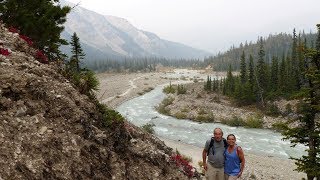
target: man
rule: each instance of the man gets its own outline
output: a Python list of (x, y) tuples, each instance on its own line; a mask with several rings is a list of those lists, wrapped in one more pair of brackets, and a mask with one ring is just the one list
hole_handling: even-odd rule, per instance
[[(203, 160), (203, 164), (205, 171), (205, 175), (207, 180), (224, 180), (224, 164), (225, 158), (224, 153), (227, 146), (226, 140), (224, 139), (223, 138), (223, 133), (221, 129), (222, 128), (215, 128), (213, 132), (214, 133), (214, 137), (206, 141), (206, 143), (202, 154)], [(208, 163), (207, 160), (207, 155), (208, 157)], [(210, 144), (211, 142), (211, 146), (210, 148)]]

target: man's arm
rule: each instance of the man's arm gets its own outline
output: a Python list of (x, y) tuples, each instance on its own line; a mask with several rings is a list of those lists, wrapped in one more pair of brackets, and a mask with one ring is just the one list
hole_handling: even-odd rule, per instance
[(203, 162), (203, 166), (206, 171), (207, 169), (207, 165), (206, 161), (207, 155), (207, 150), (205, 149), (203, 149), (202, 156)]
[(242, 174), (245, 166), (245, 162), (244, 153), (241, 147), (238, 146), (237, 149), (238, 155), (241, 163), (240, 170), (240, 174), (239, 172), (238, 176), (239, 178)]

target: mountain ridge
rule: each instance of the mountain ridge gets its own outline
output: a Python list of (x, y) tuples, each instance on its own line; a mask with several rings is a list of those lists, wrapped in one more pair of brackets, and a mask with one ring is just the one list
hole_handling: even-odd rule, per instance
[[(193, 48), (183, 44), (162, 39), (156, 34), (139, 29), (134, 26), (126, 19), (109, 15), (103, 15), (87, 9), (77, 6), (67, 15), (67, 21), (65, 24), (65, 29), (63, 34), (62, 32), (62, 37), (70, 41), (70, 37), (66, 34), (72, 34), (76, 32), (82, 44), (88, 48), (83, 48), (87, 54), (95, 54), (90, 52), (98, 50), (103, 53), (100, 58), (108, 57), (115, 55), (121, 57), (155, 57), (173, 59), (202, 59), (207, 56), (211, 56), (211, 53), (201, 50)], [(75, 5), (66, 1), (61, 1), (61, 5), (68, 5), (72, 7)], [(63, 52), (68, 54), (69, 50), (66, 50), (70, 47), (66, 46), (62, 48)]]

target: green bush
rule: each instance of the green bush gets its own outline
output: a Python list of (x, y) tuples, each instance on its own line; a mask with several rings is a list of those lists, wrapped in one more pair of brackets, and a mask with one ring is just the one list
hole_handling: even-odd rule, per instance
[(175, 117), (178, 119), (186, 119), (187, 117), (188, 116), (184, 113), (182, 112), (178, 112), (174, 114), (174, 118)]
[(186, 106), (180, 110), (182, 111), (180, 112), (188, 113), (189, 112), (189, 108)]
[(241, 126), (246, 126), (246, 122), (241, 118), (236, 116), (233, 116), (231, 119), (227, 120), (223, 119), (222, 121), (221, 119), (221, 123), (226, 124), (230, 126), (236, 127)]
[(163, 92), (167, 94), (171, 94), (169, 93), (174, 94), (176, 91), (173, 85), (171, 85), (171, 81), (169, 85), (169, 86), (164, 87)]
[(153, 133), (155, 132), (153, 128), (153, 127), (156, 125), (152, 123), (148, 123), (140, 127), (143, 129), (143, 130), (151, 134), (155, 134)]
[(286, 130), (288, 126), (284, 123), (280, 122), (275, 122), (277, 123), (272, 124), (272, 129), (277, 130), (275, 131), (282, 132), (284, 130)]
[(159, 113), (166, 115), (170, 115), (170, 111), (167, 107), (162, 104), (161, 104), (156, 108)]
[(200, 108), (198, 112), (198, 115), (202, 115), (206, 114), (206, 111), (202, 108)]
[(254, 116), (251, 116), (247, 119), (245, 127), (250, 128), (263, 128), (263, 123), (262, 118), (258, 115)]
[(291, 113), (293, 113), (292, 107), (291, 104), (288, 103), (285, 108), (286, 110), (285, 111), (285, 115), (287, 115)]
[(179, 85), (178, 83), (177, 89), (177, 93), (178, 95), (181, 94), (186, 94), (187, 90), (184, 85)]
[(107, 127), (111, 125), (114, 122), (123, 122), (125, 120), (123, 116), (118, 112), (114, 110), (108, 108), (105, 104), (102, 104), (98, 102), (96, 104), (98, 110), (102, 115), (103, 120), (103, 124)]
[(276, 104), (272, 103), (273, 104), (268, 104), (266, 108), (266, 115), (273, 116), (275, 117), (281, 115), (281, 113), (279, 109)]
[(164, 99), (161, 103), (162, 104), (165, 106), (171, 105), (175, 99), (172, 97), (168, 97)]
[(202, 115), (198, 115), (195, 119), (196, 121), (203, 122), (214, 122), (215, 119), (212, 113), (210, 114)]

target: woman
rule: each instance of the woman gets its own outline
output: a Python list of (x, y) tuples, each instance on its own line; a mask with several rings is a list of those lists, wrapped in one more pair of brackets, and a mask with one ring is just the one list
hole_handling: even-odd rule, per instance
[(225, 179), (228, 180), (235, 180), (241, 176), (243, 172), (245, 164), (245, 160), (243, 151), (241, 147), (236, 145), (236, 138), (233, 134), (229, 134), (227, 137), (228, 147), (225, 151), (225, 167), (224, 165)]

